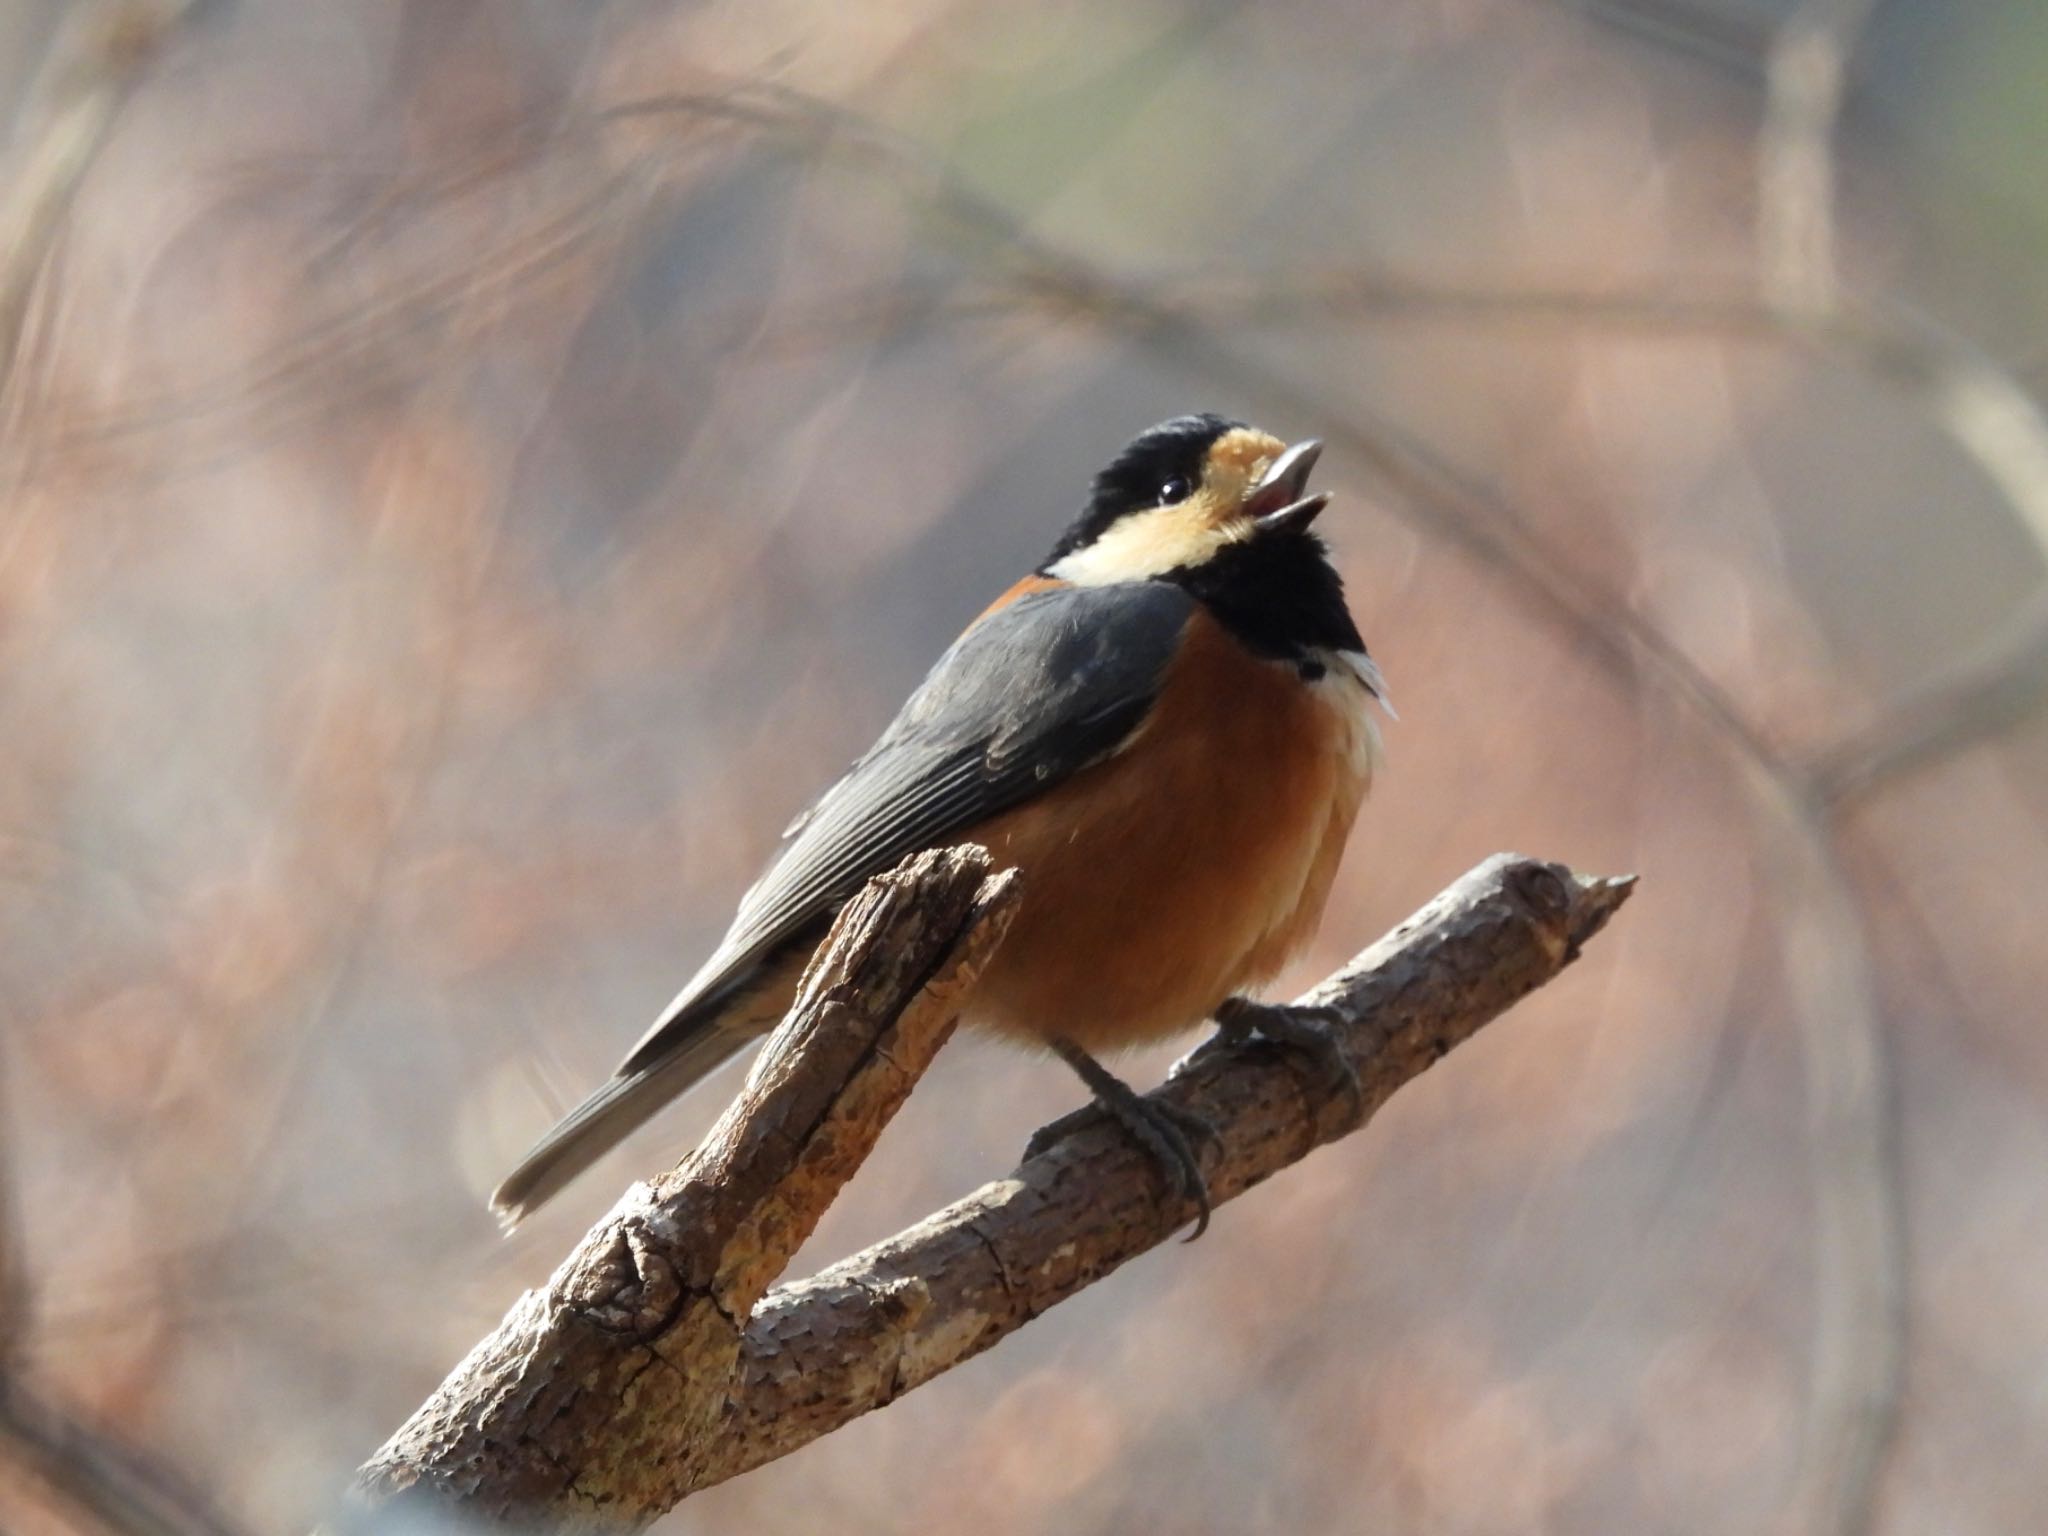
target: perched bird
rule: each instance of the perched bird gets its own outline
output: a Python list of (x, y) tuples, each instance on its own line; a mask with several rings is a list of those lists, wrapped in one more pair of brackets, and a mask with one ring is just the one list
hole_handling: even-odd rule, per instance
[(1142, 1098), (1098, 1062), (1098, 1054), (1163, 1039), (1212, 1017), (1232, 1037), (1253, 1031), (1315, 1051), (1338, 1073), (1347, 1072), (1314, 1019), (1245, 998), (1313, 934), (1380, 749), (1371, 707), (1384, 693), (1313, 522), (1330, 498), (1305, 490), (1320, 444), (1292, 446), (1242, 423), (1208, 414), (1177, 417), (1141, 433), (1095, 478), (1088, 502), (1039, 568), (1000, 596), (948, 649), (873, 747), (786, 832), (780, 849), (742, 901), (725, 938), (604, 1085), (546, 1135), (492, 1196), (508, 1225), (530, 1213), (655, 1112), (779, 1021), (833, 916), (867, 879), (917, 850), (972, 840), (1024, 875), (1019, 910), (964, 1007), (964, 1022), (1059, 1054), (1105, 1108), (1159, 1159), (1172, 1194), (1209, 1206), (1194, 1144), (1209, 1128)]

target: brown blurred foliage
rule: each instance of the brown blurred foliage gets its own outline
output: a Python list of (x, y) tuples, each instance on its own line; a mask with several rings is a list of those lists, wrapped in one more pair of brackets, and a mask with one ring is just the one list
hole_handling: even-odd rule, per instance
[[(1438, 0), (841, 7), (413, 0), (172, 8), (157, 48), (80, 54), (59, 0), (0, 16), (18, 187), (90, 68), (132, 71), (28, 267), (0, 412), (0, 933), (7, 1246), (28, 1305), (9, 1325), (25, 1378), (265, 1529), (316, 1519), (354, 1466), (627, 1180), (674, 1157), (718, 1107), (712, 1085), (508, 1243), (481, 1198), (528, 1139), (602, 1074), (692, 967), (789, 814), (862, 747), (951, 634), (1042, 553), (1108, 452), (1162, 415), (1215, 408), (1331, 442), (1329, 530), (1402, 717), (1304, 983), (1351, 953), (1476, 858), (1503, 846), (1645, 877), (1631, 917), (1580, 970), (1404, 1094), (1374, 1128), (1227, 1210), (1198, 1248), (1158, 1254), (887, 1411), (684, 1507), (669, 1528), (1177, 1532), (1663, 1530), (1859, 1529), (1862, 1498), (1811, 1491), (1869, 1458), (1876, 1531), (2010, 1532), (2048, 1504), (2048, 1470), (2022, 1451), (2048, 1430), (2048, 1035), (2048, 732), (2039, 719), (2048, 445), (2031, 398), (2044, 355), (2038, 7)], [(833, 1257), (995, 1174), (1075, 1092), (1061, 1069), (967, 1039), (952, 1046), (810, 1250)], [(0, 1471), (0, 1525), (56, 1531), (71, 1512)]]

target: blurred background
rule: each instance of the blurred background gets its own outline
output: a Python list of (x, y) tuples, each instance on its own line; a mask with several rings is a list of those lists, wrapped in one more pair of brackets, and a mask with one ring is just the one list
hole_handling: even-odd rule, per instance
[[(0, 82), (12, 132), (0, 195), (0, 1298), (13, 1394), (69, 1421), (81, 1454), (145, 1458), (249, 1529), (304, 1528), (462, 1353), (625, 1187), (689, 1148), (739, 1080), (735, 1065), (508, 1241), (483, 1199), (528, 1141), (602, 1076), (699, 959), (789, 815), (866, 744), (947, 639), (1046, 548), (1117, 445), (1164, 415), (1209, 408), (1328, 442), (1329, 534), (1401, 715), (1318, 943), (1285, 990), (1322, 976), (1484, 855), (1503, 848), (1644, 877), (1637, 899), (1575, 970), (1401, 1094), (1370, 1127), (1226, 1209), (1202, 1244), (1159, 1251), (883, 1413), (684, 1506), (666, 1532), (2015, 1532), (2048, 1507), (2048, 979), (2048, 437), (2035, 401), (2048, 380), (2048, 10), (2030, 0), (1416, 0), (1083, 4), (388, 0), (99, 5), (18, 0), (0, 10)], [(1077, 1101), (1066, 1071), (963, 1036), (944, 1056), (796, 1266), (805, 1273), (1009, 1169), (1030, 1130)], [(0, 1528), (92, 1529), (35, 1476), (19, 1421), (0, 1442)]]

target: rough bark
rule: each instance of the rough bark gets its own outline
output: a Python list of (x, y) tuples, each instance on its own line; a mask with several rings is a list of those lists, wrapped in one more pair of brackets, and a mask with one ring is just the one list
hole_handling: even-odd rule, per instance
[[(471, 1517), (579, 1529), (641, 1526), (692, 1492), (784, 1455), (961, 1362), (1172, 1234), (1194, 1213), (1164, 1203), (1158, 1169), (1111, 1124), (1085, 1124), (1010, 1175), (815, 1277), (768, 1291), (781, 1266), (869, 1147), (951, 1026), (955, 1003), (996, 942), (1015, 891), (981, 884), (977, 851), (956, 850), (879, 881), (850, 909), (746, 1090), (700, 1151), (671, 1176), (633, 1191), (540, 1292), (529, 1294), (362, 1472), (358, 1492), (373, 1501), (405, 1489), (443, 1499)], [(1363, 1087), (1356, 1102), (1294, 1054), (1255, 1039), (1183, 1064), (1155, 1096), (1208, 1118), (1220, 1134), (1203, 1163), (1219, 1205), (1364, 1122), (1399, 1087), (1568, 964), (1627, 896), (1632, 882), (1582, 877), (1557, 866), (1501, 854), (1481, 865), (1301, 1001), (1329, 1010), (1334, 1035)], [(871, 1033), (856, 1046), (847, 1027), (819, 1028), (830, 1004)]]
[(696, 1151), (669, 1175), (633, 1187), (539, 1291), (529, 1291), (358, 1475), (358, 1493), (374, 1500), (397, 1495), (460, 1511), (469, 1520), (597, 1530), (646, 1521), (704, 1482), (704, 1459), (715, 1447), (746, 1320), (903, 1101), (955, 1024), (959, 1000), (998, 942), (1016, 902), (1014, 875), (989, 877), (986, 851), (968, 847), (923, 855), (869, 884), (843, 912), (735, 1102)]

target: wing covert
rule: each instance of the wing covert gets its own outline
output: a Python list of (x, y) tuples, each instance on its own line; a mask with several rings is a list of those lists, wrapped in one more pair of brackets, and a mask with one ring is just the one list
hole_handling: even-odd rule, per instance
[(672, 1033), (744, 982), (757, 962), (851, 895), (862, 883), (919, 848), (936, 844), (1054, 785), (1119, 748), (1147, 715), (1195, 603), (1182, 589), (1161, 582), (1034, 590), (979, 620), (948, 649), (876, 743), (792, 827), (766, 872), (746, 894), (724, 941), (619, 1069), (633, 1071), (661, 1055)]

